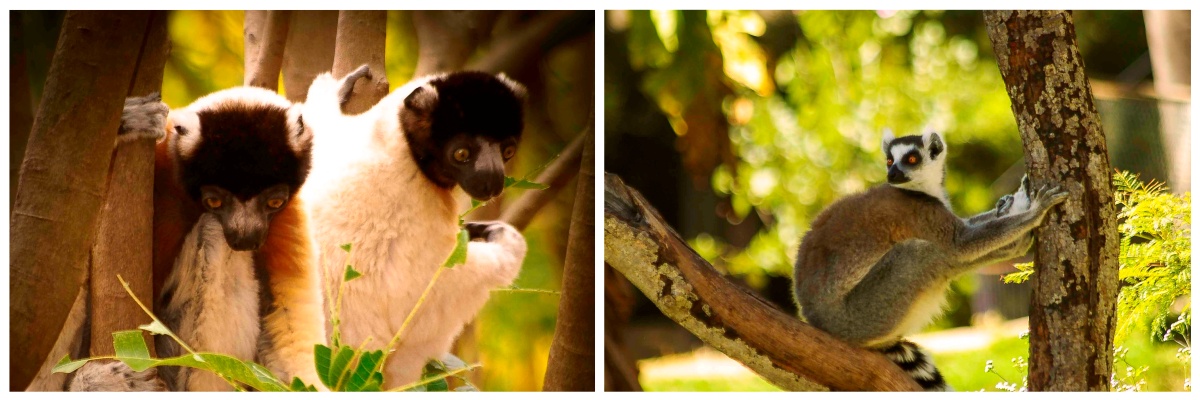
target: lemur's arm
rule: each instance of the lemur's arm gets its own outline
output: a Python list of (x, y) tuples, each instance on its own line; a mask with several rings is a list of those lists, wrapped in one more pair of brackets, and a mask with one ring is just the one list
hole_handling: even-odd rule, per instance
[(1068, 193), (1059, 187), (1046, 185), (1030, 195), (1031, 202), (1028, 210), (1003, 216), (977, 225), (962, 225), (955, 234), (951, 260), (962, 266), (968, 266), (971, 261), (980, 259), (1011, 243), (1016, 241), (1039, 225), (1051, 207), (1065, 201)]

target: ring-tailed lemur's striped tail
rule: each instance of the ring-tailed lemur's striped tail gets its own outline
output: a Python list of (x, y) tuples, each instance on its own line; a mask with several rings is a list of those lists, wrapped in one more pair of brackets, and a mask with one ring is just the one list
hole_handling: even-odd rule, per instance
[(917, 345), (904, 339), (893, 345), (880, 350), (884, 355), (908, 374), (926, 391), (948, 391), (952, 390), (946, 383), (929, 356)]

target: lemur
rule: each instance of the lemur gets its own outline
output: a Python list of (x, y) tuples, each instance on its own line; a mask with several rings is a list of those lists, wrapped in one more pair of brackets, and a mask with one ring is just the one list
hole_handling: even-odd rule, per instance
[[(181, 109), (170, 111), (165, 128), (166, 138), (156, 148), (154, 232), (155, 314), (195, 351), (220, 353), (261, 363), (286, 382), (297, 376), (307, 384), (320, 385), (314, 366), (314, 345), (326, 342), (319, 273), (303, 204), (295, 197), (308, 174), (311, 163), (312, 134), (301, 115), (301, 108), (272, 91), (250, 87), (239, 87), (212, 93)], [(207, 391), (233, 389), (226, 381), (209, 372), (187, 368), (163, 367), (159, 374), (170, 390)], [(117, 375), (129, 379), (131, 375), (123, 368), (90, 363), (78, 372), (74, 382), (105, 382), (104, 376)], [(156, 335), (156, 347), (161, 359), (181, 355), (183, 351), (171, 338)], [(146, 125), (145, 121), (123, 121), (123, 125)], [(73, 390), (88, 390), (88, 386), (71, 384)]]
[(1015, 195), (1001, 197), (996, 209), (963, 220), (952, 212), (944, 187), (946, 145), (937, 133), (896, 138), (888, 131), (881, 144), (886, 157), (888, 183), (836, 201), (819, 214), (800, 244), (794, 270), (794, 296), (804, 318), (811, 324), (850, 343), (880, 351), (907, 372), (927, 391), (950, 390), (926, 353), (902, 337), (919, 331), (942, 312), (946, 292), (952, 279), (980, 265), (1021, 256), (1027, 252), (1033, 242), (1032, 229), (1039, 226), (1049, 209), (1065, 200), (1067, 192), (1052, 183), (1032, 191), (1026, 178)]
[[(390, 93), (369, 110), (359, 115), (345, 115), (340, 111), (356, 80), (371, 73), (365, 66), (339, 80), (326, 73), (317, 77), (309, 89), (303, 117), (315, 129), (312, 172), (300, 195), (309, 208), (326, 284), (336, 287), (348, 262), (364, 275), (345, 285), (340, 328), (343, 341), (356, 345), (371, 337), (373, 345), (383, 347), (396, 334), (433, 276), (454, 249), (464, 195), (483, 201), (499, 195), (504, 186), (504, 163), (514, 156), (522, 132), (523, 86), (503, 76), (474, 72), (457, 72), (419, 78)], [(444, 356), (464, 327), (484, 305), (491, 289), (511, 284), (517, 275), (526, 252), (524, 237), (513, 227), (503, 222), (473, 222), (466, 225), (470, 239), (466, 263), (443, 272), (385, 365), (385, 385), (393, 387), (417, 380), (427, 360)], [(350, 260), (338, 245), (352, 242)]]

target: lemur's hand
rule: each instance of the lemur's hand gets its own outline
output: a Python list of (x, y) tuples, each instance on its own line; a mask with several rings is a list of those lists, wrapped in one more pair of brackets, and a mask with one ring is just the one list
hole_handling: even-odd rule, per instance
[(76, 392), (87, 391), (122, 392), (143, 391), (166, 391), (166, 387), (163, 381), (158, 378), (155, 367), (139, 372), (135, 372), (123, 362), (115, 361), (93, 361), (87, 363), (76, 372), (74, 377), (68, 386), (68, 391)]
[(1043, 218), (1048, 210), (1052, 207), (1065, 201), (1069, 193), (1059, 185), (1053, 183), (1044, 185), (1031, 193), (1030, 197), (1032, 200), (1030, 207), (1031, 211), (1039, 213), (1038, 219)]
[(1011, 211), (1014, 201), (1014, 195), (1003, 195), (997, 202), (995, 207), (996, 211), (995, 216), (1000, 217), (1006, 215)]
[(126, 98), (123, 109), (121, 123), (118, 135), (119, 142), (125, 142), (143, 138), (157, 141), (165, 136), (165, 128), (169, 107), (161, 101), (161, 96), (157, 92), (147, 96)]

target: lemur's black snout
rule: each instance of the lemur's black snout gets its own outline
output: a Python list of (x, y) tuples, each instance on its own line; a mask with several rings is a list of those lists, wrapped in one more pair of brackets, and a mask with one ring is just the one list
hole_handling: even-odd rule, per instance
[(889, 169), (887, 176), (888, 183), (893, 184), (899, 184), (906, 183), (912, 180), (901, 170), (898, 167), (894, 166)]

